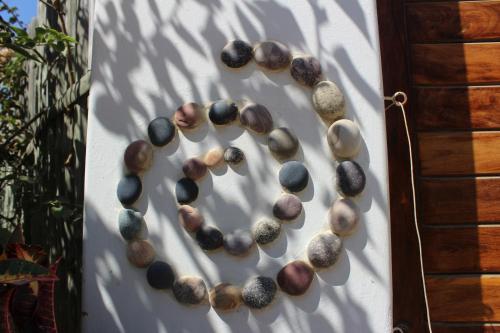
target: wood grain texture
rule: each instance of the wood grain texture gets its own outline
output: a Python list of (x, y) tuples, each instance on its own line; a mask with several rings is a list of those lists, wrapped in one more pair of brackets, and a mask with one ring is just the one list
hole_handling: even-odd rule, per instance
[(423, 249), (424, 265), (426, 273), (470, 273), (493, 272), (500, 272), (500, 227), (489, 226), (487, 227), (436, 228), (427, 227), (423, 229)]
[(486, 177), (474, 178), (470, 178), (439, 178), (421, 179), (419, 183), (419, 201), (420, 221), (425, 224), (451, 224), (474, 223), (494, 223), (500, 221), (500, 177)]
[(500, 132), (496, 131), (489, 132), (454, 132), (418, 133), (418, 140), (421, 174), (426, 176), (431, 175), (465, 175), (476, 174), (483, 175), (500, 173)]
[(418, 130), (446, 129), (485, 129), (500, 128), (500, 86), (488, 86), (484, 87), (462, 87), (432, 88), (424, 87), (414, 89), (414, 109)]
[(446, 322), (487, 322), (500, 321), (500, 276), (496, 275), (477, 275), (477, 276), (427, 277), (426, 282), (428, 292), (430, 312), (432, 321)]
[(412, 42), (429, 42), (446, 41), (469, 40), (482, 40), (500, 38), (500, 1), (482, 1), (468, 2), (460, 1), (457, 2), (414, 3), (407, 6), (407, 22), (409, 40)]
[(469, 324), (457, 325), (435, 324), (431, 327), (433, 327), (433, 333), (500, 333), (500, 326), (497, 324), (487, 324), (483, 325), (479, 324)]
[(463, 84), (486, 83), (493, 83), (500, 82), (500, 43), (452, 43), (450, 44), (414, 44), (411, 48), (413, 82), (416, 84), (432, 84), (436, 85), (441, 84)]

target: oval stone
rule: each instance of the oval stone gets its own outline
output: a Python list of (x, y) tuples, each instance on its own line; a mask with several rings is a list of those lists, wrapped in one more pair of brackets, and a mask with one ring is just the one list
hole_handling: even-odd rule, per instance
[(186, 305), (195, 305), (200, 304), (206, 301), (208, 296), (208, 292), (205, 283), (201, 278), (193, 276), (185, 276), (181, 277), (174, 282), (172, 289), (174, 296), (179, 303)]
[(345, 116), (345, 100), (343, 94), (336, 84), (330, 81), (321, 81), (314, 86), (312, 97), (313, 106), (315, 110), (323, 119), (329, 123), (331, 123)]
[(300, 56), (293, 59), (290, 66), (290, 73), (293, 78), (299, 83), (306, 86), (313, 87), (321, 79), (322, 73), (322, 69), (319, 60), (311, 56)]
[(228, 283), (221, 283), (216, 286), (210, 290), (210, 303), (213, 308), (220, 311), (227, 311), (236, 310), (240, 306), (241, 302), (241, 289), (235, 286)]
[(224, 151), (222, 148), (218, 147), (217, 148), (213, 148), (208, 151), (204, 156), (203, 158), (203, 162), (210, 168), (215, 167), (221, 163), (224, 159)]
[(303, 164), (297, 161), (288, 161), (282, 165), (282, 167), (279, 172), (279, 182), (287, 191), (292, 192), (300, 192), (308, 185), (309, 175), (308, 171)]
[(238, 108), (235, 103), (224, 100), (220, 100), (215, 102), (210, 106), (209, 111), (209, 118), (214, 124), (219, 125), (223, 125), (228, 124), (232, 122), (237, 119), (238, 113)]
[(271, 219), (265, 218), (256, 223), (253, 232), (256, 243), (263, 245), (270, 243), (279, 237), (281, 230), (281, 225), (278, 221)]
[(178, 203), (183, 204), (187, 204), (193, 202), (197, 198), (199, 191), (197, 184), (193, 180), (189, 178), (181, 178), (177, 183), (175, 189), (176, 197)]
[(124, 162), (127, 169), (135, 173), (145, 172), (151, 166), (153, 159), (153, 150), (151, 144), (143, 140), (138, 140), (131, 143), (126, 149), (124, 155)]
[(197, 180), (200, 179), (206, 175), (208, 169), (204, 162), (198, 158), (191, 158), (183, 162), (182, 169), (183, 173), (189, 178), (193, 180)]
[(342, 198), (335, 201), (335, 202), (329, 210), (329, 221), (332, 232), (340, 236), (346, 236), (352, 233), (356, 228), (359, 222), (359, 210), (356, 204), (351, 200), (347, 198)]
[(127, 244), (126, 255), (130, 263), (137, 267), (142, 268), (146, 267), (153, 262), (156, 255), (153, 246), (148, 242), (144, 240), (135, 240)]
[(200, 247), (204, 250), (208, 251), (217, 249), (223, 246), (223, 235), (220, 230), (214, 227), (206, 225), (202, 225), (196, 233), (196, 239)]
[(232, 255), (237, 256), (244, 256), (248, 254), (253, 247), (255, 243), (252, 233), (250, 231), (239, 229), (237, 229), (225, 235), (224, 234), (223, 243), (224, 247), (227, 252)]
[(117, 196), (119, 200), (123, 205), (127, 206), (133, 204), (140, 197), (142, 190), (142, 183), (139, 177), (135, 175), (127, 175), (122, 177), (118, 184), (117, 189)]
[(269, 133), (268, 140), (268, 147), (273, 155), (280, 160), (284, 160), (293, 157), (297, 152), (299, 146), (299, 142), (297, 138), (289, 129), (285, 128), (276, 128)]
[(178, 208), (178, 215), (179, 221), (185, 230), (189, 232), (196, 232), (202, 225), (204, 221), (203, 217), (196, 208), (192, 207), (188, 205), (183, 205)]
[(271, 304), (275, 297), (277, 291), (277, 287), (275, 283), (272, 278), (261, 276), (259, 276), (248, 281), (245, 285), (242, 290), (242, 299), (245, 304), (249, 307), (255, 309), (260, 309), (265, 307)]
[(171, 289), (175, 280), (175, 273), (171, 266), (167, 263), (162, 261), (155, 261), (149, 266), (146, 274), (147, 280), (150, 286), (156, 289)]
[(176, 129), (172, 122), (168, 118), (164, 117), (158, 117), (150, 122), (148, 126), (148, 135), (152, 144), (156, 146), (164, 146), (170, 142), (174, 139)]
[(342, 241), (339, 237), (334, 234), (330, 232), (325, 232), (315, 236), (309, 243), (307, 247), (307, 254), (309, 262), (316, 268), (326, 268), (331, 266), (336, 263), (340, 255), (342, 248)]
[(279, 42), (275, 41), (265, 41), (265, 42), (258, 43), (254, 49), (254, 59), (257, 65), (267, 70), (275, 71), (279, 71), (283, 70), (289, 66), (291, 59), (291, 53), (287, 46)]
[(201, 124), (202, 120), (202, 107), (196, 103), (191, 102), (183, 105), (178, 108), (174, 114), (174, 121), (177, 126), (181, 129), (192, 129), (197, 127)]
[(221, 52), (221, 61), (227, 66), (231, 68), (238, 68), (242, 67), (248, 63), (252, 59), (253, 55), (253, 50), (252, 46), (245, 42), (241, 40), (234, 40), (228, 42), (224, 47)]
[(232, 165), (236, 165), (239, 164), (245, 160), (245, 156), (242, 150), (236, 147), (228, 147), (224, 152), (224, 158), (225, 162)]
[(270, 132), (273, 128), (273, 120), (271, 115), (267, 108), (261, 104), (249, 103), (243, 107), (240, 113), (240, 121), (242, 125), (252, 130), (257, 133), (261, 134), (265, 134)]
[(280, 220), (289, 221), (296, 219), (300, 214), (302, 210), (302, 203), (300, 199), (296, 196), (292, 194), (287, 194), (282, 195), (275, 203), (273, 206), (273, 215)]
[(350, 120), (346, 119), (340, 119), (333, 123), (329, 128), (327, 134), (327, 141), (334, 155), (341, 158), (353, 158), (358, 152), (361, 145), (361, 134), (358, 126)]
[(118, 221), (119, 226), (119, 230), (123, 238), (130, 241), (139, 237), (142, 230), (143, 217), (141, 213), (132, 209), (122, 209), (119, 214)]
[(286, 265), (281, 269), (277, 275), (277, 282), (281, 290), (288, 294), (297, 296), (305, 293), (310, 286), (313, 280), (314, 276), (314, 272), (312, 268), (305, 262), (300, 260), (296, 260)]
[(336, 172), (337, 182), (337, 186), (342, 193), (346, 196), (355, 196), (361, 193), (364, 189), (366, 182), (366, 177), (364, 172), (361, 166), (357, 163), (353, 161), (342, 161), (337, 167)]

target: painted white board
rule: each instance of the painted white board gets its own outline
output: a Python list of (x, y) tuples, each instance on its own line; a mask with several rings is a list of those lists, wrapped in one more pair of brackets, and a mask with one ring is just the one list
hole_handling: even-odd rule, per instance
[[(92, 80), (87, 143), (84, 240), (84, 332), (344, 332), (369, 333), (390, 332), (392, 320), (387, 160), (375, 0), (302, 1), (202, 0), (165, 1), (155, 0), (96, 0), (93, 38)], [(358, 201), (362, 214), (361, 226), (354, 235), (346, 239), (340, 261), (332, 268), (319, 273), (305, 296), (291, 297), (279, 292), (276, 303), (262, 311), (251, 311), (245, 307), (234, 313), (219, 314), (207, 306), (188, 308), (178, 304), (170, 293), (155, 291), (146, 284), (145, 271), (131, 267), (125, 256), (125, 244), (118, 233), (117, 216), (121, 208), (115, 194), (117, 184), (122, 174), (122, 153), (129, 142), (146, 137), (147, 123), (158, 116), (171, 116), (177, 107), (187, 101), (204, 102), (221, 98), (247, 98), (268, 106), (277, 125), (289, 127), (298, 136), (301, 146), (299, 157), (309, 169), (312, 181), (302, 196), (305, 213), (297, 222), (284, 225), (284, 233), (269, 247), (256, 249), (248, 258), (238, 259), (221, 252), (205, 254), (178, 224), (174, 193), (175, 181), (182, 176), (180, 167), (183, 160), (202, 153), (215, 145), (236, 145), (244, 150), (248, 161), (241, 169), (222, 168), (201, 182), (199, 199), (194, 203), (204, 215), (207, 222), (227, 233), (237, 227), (248, 229), (259, 217), (271, 215), (270, 207), (281, 191), (277, 178), (279, 165), (267, 151), (265, 139), (235, 126), (219, 129), (207, 124), (187, 135), (180, 133), (176, 140), (164, 149), (155, 149), (155, 163), (143, 179), (144, 190), (138, 206), (145, 214), (150, 239), (157, 250), (159, 258), (170, 262), (181, 275), (199, 275), (211, 286), (223, 281), (241, 284), (256, 274), (274, 277), (281, 267), (292, 259), (301, 257), (308, 242), (317, 232), (325, 228), (327, 210), (338, 195), (335, 190), (335, 162), (331, 157), (325, 136), (327, 129), (311, 108), (311, 91), (294, 83), (288, 73), (265, 74), (252, 63), (239, 72), (229, 71), (219, 61), (220, 51), (228, 39), (239, 38), (254, 43), (268, 39), (280, 40), (297, 52), (309, 53), (319, 59), (328, 78), (338, 83), (347, 98), (347, 117), (359, 124), (365, 142), (357, 159), (367, 174), (366, 189)]]

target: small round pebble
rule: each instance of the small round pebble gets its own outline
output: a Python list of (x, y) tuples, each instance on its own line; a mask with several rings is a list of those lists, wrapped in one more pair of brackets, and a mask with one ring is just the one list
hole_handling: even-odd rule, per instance
[(217, 147), (218, 148), (213, 148), (211, 149), (205, 154), (203, 158), (203, 162), (210, 168), (218, 166), (224, 159), (224, 149)]
[(303, 190), (307, 186), (309, 178), (309, 173), (303, 164), (297, 161), (288, 161), (282, 165), (282, 167), (279, 172), (279, 182), (287, 191), (292, 192), (299, 192)]
[(237, 229), (225, 235), (224, 234), (223, 243), (224, 247), (227, 252), (232, 255), (237, 256), (244, 256), (248, 254), (253, 247), (255, 243), (252, 233), (247, 230)]
[(342, 198), (335, 201), (335, 202), (329, 210), (329, 221), (332, 232), (340, 236), (346, 236), (352, 233), (355, 229), (359, 222), (359, 210), (356, 204), (351, 200), (347, 198)]
[(285, 128), (276, 128), (269, 133), (268, 140), (268, 147), (273, 155), (280, 160), (284, 160), (293, 157), (297, 152), (299, 146), (299, 142), (297, 138), (289, 129)]
[(300, 260), (296, 260), (288, 264), (281, 269), (277, 275), (277, 282), (281, 290), (290, 295), (294, 295), (296, 296), (304, 294), (310, 286), (313, 280), (314, 276), (314, 272), (312, 268), (305, 262)]
[(119, 182), (117, 188), (117, 196), (120, 202), (125, 206), (133, 204), (140, 196), (142, 191), (142, 183), (139, 177), (135, 175), (125, 175)]
[(279, 71), (283, 70), (288, 67), (291, 61), (291, 53), (287, 46), (279, 42), (275, 41), (266, 41), (258, 44), (254, 49), (254, 59), (257, 65), (267, 70), (275, 71)]
[(253, 230), (254, 237), (256, 242), (260, 245), (264, 245), (270, 243), (279, 237), (281, 230), (281, 223), (275, 220), (266, 218), (257, 222)]
[(177, 126), (181, 129), (192, 129), (197, 127), (201, 124), (202, 120), (202, 107), (196, 103), (191, 102), (183, 105), (178, 108), (174, 114), (174, 121)]
[(209, 118), (214, 124), (219, 125), (223, 125), (228, 124), (232, 122), (237, 119), (238, 113), (238, 108), (235, 103), (224, 100), (220, 100), (215, 102), (210, 106), (209, 111)]
[(224, 47), (221, 52), (221, 61), (227, 66), (231, 68), (238, 68), (242, 67), (248, 63), (252, 59), (253, 55), (253, 51), (252, 46), (245, 42), (241, 40), (234, 40), (228, 42)]
[(208, 251), (217, 249), (223, 246), (223, 235), (220, 230), (214, 227), (206, 225), (202, 225), (196, 233), (196, 239), (200, 247), (204, 250)]
[(319, 60), (311, 56), (301, 56), (293, 59), (290, 66), (290, 72), (292, 77), (299, 83), (306, 86), (312, 87), (321, 79), (322, 73), (322, 69)]
[(327, 122), (331, 123), (338, 119), (344, 117), (345, 113), (345, 100), (343, 94), (336, 84), (330, 81), (321, 81), (315, 85), (313, 90), (312, 97), (313, 106), (316, 112)]
[(208, 169), (204, 162), (201, 159), (197, 158), (191, 158), (183, 162), (182, 169), (182, 170), (186, 177), (192, 179), (192, 180), (196, 180), (200, 179), (206, 175)]
[(358, 126), (350, 120), (346, 119), (340, 119), (333, 123), (329, 128), (327, 134), (327, 140), (330, 147), (335, 156), (342, 158), (351, 158), (357, 154), (361, 145), (361, 134)]
[(178, 203), (183, 204), (187, 204), (193, 202), (197, 198), (199, 191), (197, 184), (193, 180), (189, 178), (181, 178), (177, 183), (175, 189), (176, 197)]
[(135, 240), (127, 244), (126, 255), (130, 263), (137, 267), (142, 268), (146, 267), (154, 261), (155, 255), (155, 251), (153, 247), (150, 243), (145, 240)]
[(342, 241), (339, 237), (334, 234), (330, 232), (324, 232), (314, 237), (309, 243), (307, 247), (307, 254), (309, 262), (316, 268), (326, 268), (332, 266), (338, 259), (342, 249)]
[(135, 173), (145, 172), (151, 166), (153, 159), (153, 150), (151, 145), (146, 141), (142, 140), (138, 140), (131, 143), (126, 149), (124, 155), (124, 162), (126, 167), (131, 171)]
[(300, 214), (302, 210), (302, 203), (300, 199), (296, 196), (292, 194), (287, 194), (282, 195), (275, 203), (273, 206), (273, 215), (280, 220), (289, 221), (296, 219)]
[(143, 217), (141, 213), (132, 209), (122, 209), (119, 214), (118, 221), (119, 226), (119, 230), (122, 236), (126, 240), (132, 240), (139, 237), (142, 229)]
[(245, 160), (245, 156), (242, 150), (236, 147), (229, 147), (225, 149), (224, 154), (224, 159), (226, 163), (233, 165), (237, 165), (244, 161)]
[(187, 305), (195, 305), (200, 304), (206, 301), (208, 296), (208, 292), (205, 283), (201, 278), (193, 276), (185, 276), (175, 280), (175, 281), (172, 287), (172, 291), (177, 301), (182, 304)]
[(175, 273), (171, 266), (168, 263), (160, 261), (156, 261), (151, 264), (148, 268), (146, 276), (148, 282), (150, 286), (156, 289), (171, 289), (175, 280)]
[(236, 310), (240, 306), (241, 302), (241, 289), (235, 286), (228, 283), (221, 283), (216, 286), (210, 290), (210, 303), (213, 308), (220, 311), (229, 311)]
[(164, 146), (171, 142), (175, 135), (176, 129), (171, 120), (165, 117), (158, 117), (150, 122), (148, 126), (148, 135), (152, 144), (156, 146)]
[(366, 182), (366, 177), (364, 172), (361, 166), (357, 163), (353, 161), (343, 161), (337, 166), (336, 173), (337, 181), (337, 185), (340, 191), (346, 196), (355, 196), (361, 193), (364, 189)]
[(249, 103), (243, 107), (240, 113), (240, 121), (242, 125), (252, 130), (257, 133), (261, 134), (265, 134), (270, 132), (273, 128), (273, 120), (271, 115), (267, 108), (261, 104)]
[(275, 297), (277, 291), (277, 287), (275, 283), (272, 278), (261, 276), (259, 276), (248, 281), (245, 285), (242, 290), (242, 299), (245, 304), (249, 307), (255, 309), (261, 309), (271, 304)]
[(180, 223), (186, 231), (191, 232), (196, 232), (202, 225), (204, 221), (203, 217), (196, 208), (192, 207), (188, 205), (183, 205), (178, 208), (178, 217)]

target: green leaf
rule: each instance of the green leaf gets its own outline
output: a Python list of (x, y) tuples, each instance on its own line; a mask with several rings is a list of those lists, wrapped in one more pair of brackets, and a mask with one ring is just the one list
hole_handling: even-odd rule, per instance
[(20, 37), (28, 37), (28, 34), (24, 29), (16, 27), (17, 26), (10, 26), (11, 29)]
[(55, 275), (47, 268), (35, 263), (17, 259), (8, 259), (0, 261), (0, 284), (22, 284), (33, 281), (53, 281), (57, 280), (57, 276)]

